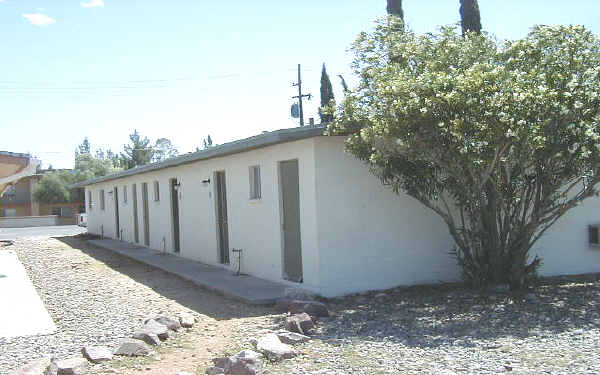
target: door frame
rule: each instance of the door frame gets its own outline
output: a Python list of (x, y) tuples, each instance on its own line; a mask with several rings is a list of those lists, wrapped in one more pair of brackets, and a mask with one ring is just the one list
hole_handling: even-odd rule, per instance
[[(229, 225), (228, 221), (229, 215), (227, 204), (227, 185), (226, 183), (227, 179), (225, 170), (219, 170), (213, 172), (214, 189), (213, 193), (215, 198), (214, 204), (215, 212), (215, 219), (217, 243), (217, 263), (224, 266), (229, 266), (231, 261), (229, 251)], [(226, 232), (224, 236), (227, 243), (224, 250), (223, 247), (222, 240), (221, 212), (220, 207), (223, 202), (221, 202), (221, 194), (219, 194), (219, 188), (220, 184), (219, 175), (223, 175), (223, 186), (225, 187), (224, 198), (224, 204), (226, 219), (225, 221), (226, 225)]]
[[(283, 279), (291, 283), (304, 283), (304, 272), (302, 252), (301, 229), (301, 221), (299, 221), (300, 247), (301, 265), (301, 280), (299, 281), (291, 279), (286, 273), (285, 260), (285, 243), (284, 220), (285, 210), (284, 212), (283, 189), (281, 166), (285, 162), (295, 161), (297, 164), (298, 170), (298, 190), (300, 187), (300, 164), (298, 158), (291, 158), (293, 159), (279, 160), (277, 163), (277, 174), (279, 202), (279, 212), (281, 247), (281, 274)], [(300, 195), (298, 200), (299, 206), (300, 206)], [(300, 216), (300, 207), (298, 213)]]

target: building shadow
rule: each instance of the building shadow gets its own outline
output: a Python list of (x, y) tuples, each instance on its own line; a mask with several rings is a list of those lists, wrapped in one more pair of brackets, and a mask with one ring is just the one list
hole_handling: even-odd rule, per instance
[(333, 300), (334, 317), (323, 321), (320, 338), (333, 345), (341, 345), (345, 343), (358, 341), (391, 342), (409, 347), (422, 348), (455, 347), (483, 347), (489, 350), (506, 349), (495, 343), (506, 337), (522, 339), (533, 337), (553, 337), (557, 334), (569, 332), (577, 336), (593, 327), (598, 328), (600, 324), (597, 313), (600, 301), (597, 297), (600, 291), (599, 275), (584, 275), (575, 277), (544, 279), (529, 293), (514, 295), (506, 293), (480, 292), (456, 285), (448, 286), (423, 286), (390, 290), (376, 298), (376, 293)]
[[(177, 276), (105, 249), (100, 248), (88, 243), (84, 236), (54, 237), (74, 249), (78, 250), (104, 264), (113, 270), (129, 277), (135, 281), (150, 288), (155, 292), (188, 308), (200, 314), (208, 316), (217, 320), (223, 320), (265, 316), (277, 314), (273, 306), (256, 306), (224, 296), (185, 280)], [(273, 317), (275, 323), (277, 318)]]

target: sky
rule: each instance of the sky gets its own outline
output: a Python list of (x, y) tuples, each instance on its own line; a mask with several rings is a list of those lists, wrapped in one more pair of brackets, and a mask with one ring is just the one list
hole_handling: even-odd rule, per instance
[[(359, 32), (372, 29), (374, 19), (385, 15), (386, 0), (233, 0), (225, 1), (203, 0), (0, 0), (0, 150), (30, 153), (43, 161), (43, 167), (72, 168), (75, 150), (86, 136), (93, 147), (121, 151), (134, 129), (153, 140), (163, 137), (169, 138), (181, 153), (194, 151), (208, 134), (218, 144), (273, 130), (298, 126), (298, 120), (290, 117), (290, 108), (296, 95), (297, 63), (302, 65), (303, 92), (314, 95), (312, 100), (304, 102), (306, 123), (311, 116), (318, 122), (319, 90), (321, 67), (325, 62), (337, 99), (344, 95), (337, 74), (342, 74), (351, 85), (356, 82), (349, 67), (353, 57), (348, 48)], [(520, 39), (534, 24), (581, 24), (600, 35), (599, 0), (479, 0), (483, 28), (501, 39)], [(403, 5), (406, 23), (416, 32), (435, 31), (437, 27), (459, 22), (459, 0), (404, 0)]]

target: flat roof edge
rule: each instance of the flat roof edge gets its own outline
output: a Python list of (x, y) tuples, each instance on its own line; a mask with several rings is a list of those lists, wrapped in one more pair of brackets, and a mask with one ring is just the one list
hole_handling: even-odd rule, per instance
[(178, 166), (198, 161), (234, 154), (281, 143), (305, 139), (323, 135), (325, 127), (320, 125), (276, 130), (247, 138), (226, 143), (207, 149), (174, 157), (159, 163), (154, 163), (104, 176), (84, 181), (70, 185), (70, 188), (78, 188), (130, 176)]

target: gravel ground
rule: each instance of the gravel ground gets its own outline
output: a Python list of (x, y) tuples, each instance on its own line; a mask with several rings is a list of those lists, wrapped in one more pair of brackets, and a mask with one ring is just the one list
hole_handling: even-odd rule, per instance
[(160, 312), (174, 313), (185, 311), (193, 313), (199, 320), (195, 328), (169, 341), (159, 349), (158, 361), (118, 359), (107, 365), (92, 367), (92, 373), (114, 373), (116, 368), (123, 374), (175, 374), (179, 371), (192, 371), (204, 367), (208, 360), (228, 348), (234, 348), (249, 335), (256, 335), (265, 330), (276, 328), (270, 308), (249, 306), (201, 289), (176, 277), (122, 257), (111, 252), (91, 246), (79, 238), (69, 237), (61, 240), (44, 238), (19, 239), (10, 248), (15, 251), (23, 264), (58, 329), (57, 333), (50, 335), (0, 339), (0, 375), (47, 354), (59, 357), (79, 355), (81, 348), (86, 345), (96, 344), (114, 347), (121, 338), (130, 337), (136, 328), (140, 327), (145, 317)]
[[(344, 375), (357, 374), (600, 374), (600, 274), (577, 277), (545, 279), (528, 294), (516, 296), (500, 292), (477, 292), (454, 285), (406, 288), (329, 300), (332, 317), (318, 321), (318, 334), (308, 343), (297, 346), (302, 355), (290, 360), (266, 364), (264, 375), (287, 374)], [(198, 288), (176, 277), (95, 247), (78, 238), (57, 239), (20, 239), (10, 248), (16, 251), (59, 329), (56, 334), (51, 335), (0, 340), (0, 375), (46, 353), (62, 357), (78, 354), (82, 346), (89, 344), (115, 345), (118, 340), (129, 336), (145, 316), (162, 311), (173, 313), (188, 310), (200, 319), (194, 329), (170, 339), (153, 359), (136, 360), (120, 359), (91, 369), (91, 374), (176, 374), (180, 371), (203, 373), (211, 358), (249, 348), (248, 339), (281, 328), (283, 316), (268, 308), (249, 306)]]
[(335, 315), (320, 322), (319, 333), (313, 341), (301, 347), (302, 356), (269, 367), (268, 374), (462, 374), (600, 374), (600, 274), (580, 277), (545, 279), (529, 293), (521, 296), (490, 292), (477, 293), (457, 286), (419, 287), (390, 290), (383, 295), (371, 294), (332, 300), (329, 304)]

